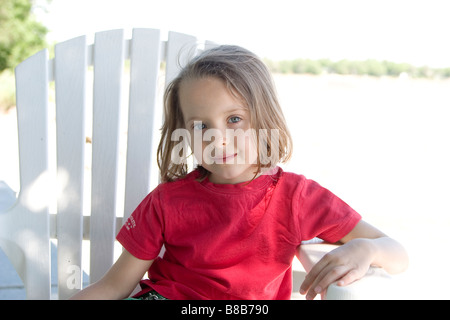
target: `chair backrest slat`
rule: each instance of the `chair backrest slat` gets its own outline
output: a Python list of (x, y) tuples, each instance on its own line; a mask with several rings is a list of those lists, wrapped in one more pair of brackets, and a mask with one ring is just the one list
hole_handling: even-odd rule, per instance
[(124, 222), (150, 190), (150, 176), (158, 173), (152, 169), (155, 159), (154, 139), (158, 132), (156, 119), (160, 118), (160, 108), (156, 108), (158, 89), (158, 77), (161, 59), (160, 54), (160, 31), (151, 29), (133, 29), (130, 59), (130, 82), (128, 128), (127, 156), (126, 169), (124, 215)]
[(90, 234), (91, 247), (90, 258), (90, 283), (94, 282), (100, 279), (113, 263), (115, 232), (118, 171), (120, 113), (122, 97), (122, 81), (124, 61), (124, 30), (113, 30), (97, 33), (95, 37), (94, 58), (94, 80), (92, 150), (92, 174)]
[[(48, 57), (48, 52), (44, 50), (26, 60), (16, 68), (17, 104), (21, 107), (17, 109), (18, 123), (20, 135), (19, 139), (20, 165), (20, 180), (21, 190), (26, 189), (32, 185), (43, 171), (48, 170)], [(34, 166), (27, 165), (30, 158), (34, 160)]]
[(174, 32), (169, 32), (168, 39), (166, 58), (166, 74), (165, 81), (166, 85), (172, 81), (178, 74), (181, 68), (187, 63), (189, 59), (195, 56), (197, 52), (197, 38), (193, 36), (185, 34)]
[(86, 84), (87, 62), (86, 36), (84, 36), (55, 45), (55, 93), (56, 97), (57, 177), (58, 188), (57, 207), (58, 214), (57, 223), (58, 253), (58, 290), (59, 298), (65, 299), (74, 294), (73, 289), (81, 289), (81, 263), (82, 255), (81, 251), (83, 236), (83, 207), (85, 136)]
[[(19, 198), (19, 203), (16, 207), (17, 212), (27, 212), (31, 214), (18, 214), (11, 216), (13, 224), (6, 230), (2, 230), (1, 236), (6, 239), (11, 238), (19, 246), (26, 244), (23, 254), (34, 268), (23, 267), (17, 270), (27, 288), (27, 299), (43, 299), (50, 298), (50, 256), (49, 227), (49, 195), (45, 193), (52, 189), (49, 179), (48, 145), (49, 141), (48, 122), (48, 50), (42, 50), (19, 65), (16, 69), (16, 95), (19, 142), (20, 183), (21, 187)], [(16, 226), (26, 226), (26, 230), (13, 231)], [(8, 251), (7, 245), (4, 250)]]

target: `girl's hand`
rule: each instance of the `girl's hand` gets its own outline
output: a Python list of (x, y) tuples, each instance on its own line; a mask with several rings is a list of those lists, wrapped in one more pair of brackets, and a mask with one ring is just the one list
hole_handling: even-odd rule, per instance
[(324, 293), (329, 285), (337, 281), (337, 285), (341, 286), (345, 286), (363, 277), (367, 272), (373, 260), (374, 254), (370, 239), (354, 239), (326, 254), (310, 271), (306, 276), (300, 288), (300, 294), (306, 294), (306, 299), (311, 300), (318, 294)]
[(300, 288), (300, 294), (307, 294), (306, 299), (313, 299), (319, 293), (324, 293), (327, 288), (331, 283), (336, 282), (340, 286), (345, 286), (363, 277), (367, 272), (371, 265), (375, 265), (381, 267), (389, 273), (394, 274), (402, 272), (407, 268), (409, 261), (408, 254), (401, 244), (386, 235), (371, 225), (361, 220), (354, 228), (353, 230), (340, 240), (343, 245), (328, 253), (310, 270)]

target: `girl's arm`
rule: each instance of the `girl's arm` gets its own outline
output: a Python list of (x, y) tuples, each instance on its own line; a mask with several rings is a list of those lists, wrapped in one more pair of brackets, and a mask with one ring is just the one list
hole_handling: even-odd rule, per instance
[(73, 296), (69, 299), (123, 299), (128, 297), (136, 287), (139, 282), (150, 267), (154, 260), (141, 260), (135, 257), (127, 251), (125, 249), (118, 260), (100, 280), (84, 289)]
[(337, 281), (337, 285), (344, 286), (349, 284), (363, 277), (367, 272), (370, 266), (376, 266), (381, 267), (391, 274), (399, 273), (403, 271), (407, 268), (409, 259), (405, 249), (398, 242), (394, 240), (364, 221), (360, 221), (350, 233), (339, 241), (345, 244), (328, 253), (310, 270), (300, 288), (300, 293), (305, 294), (307, 299), (313, 299), (318, 293), (323, 293), (330, 284)]

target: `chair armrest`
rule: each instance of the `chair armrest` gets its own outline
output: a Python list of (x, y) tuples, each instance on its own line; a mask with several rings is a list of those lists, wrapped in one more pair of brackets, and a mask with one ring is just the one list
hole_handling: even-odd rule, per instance
[[(328, 288), (322, 298), (328, 300), (361, 300), (394, 299), (395, 294), (393, 277), (387, 273), (384, 269), (376, 267), (370, 267), (366, 275), (362, 278), (346, 286), (339, 286), (333, 282)], [(300, 261), (307, 272), (328, 252), (338, 247), (338, 245), (330, 244), (318, 239), (314, 239), (303, 243), (297, 250), (297, 257)]]
[(0, 214), (7, 211), (7, 210), (13, 206), (16, 201), (16, 192), (13, 191), (4, 181), (0, 181)]

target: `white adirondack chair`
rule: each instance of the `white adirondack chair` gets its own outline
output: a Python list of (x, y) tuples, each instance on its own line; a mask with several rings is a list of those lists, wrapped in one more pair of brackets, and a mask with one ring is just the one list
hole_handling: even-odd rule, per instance
[[(17, 106), (20, 164), (20, 192), (14, 205), (5, 212), (0, 212), (0, 246), (16, 269), (24, 284), (28, 299), (49, 299), (51, 294), (50, 273), (50, 239), (57, 239), (58, 295), (60, 299), (68, 298), (81, 288), (82, 240), (90, 239), (90, 282), (96, 282), (114, 262), (114, 243), (116, 234), (123, 222), (151, 189), (151, 177), (157, 175), (154, 143), (162, 115), (157, 98), (161, 73), (160, 62), (165, 61), (165, 83), (169, 82), (179, 71), (179, 63), (187, 60), (197, 42), (195, 37), (170, 31), (167, 41), (161, 41), (159, 29), (133, 29), (132, 40), (126, 40), (122, 29), (96, 33), (94, 45), (88, 45), (86, 35), (55, 45), (55, 59), (49, 59), (47, 50), (42, 50), (16, 67)], [(93, 65), (92, 171), (91, 184), (84, 180), (86, 144), (86, 119), (88, 107), (88, 71)], [(119, 163), (119, 131), (121, 119), (128, 114), (122, 114), (122, 92), (129, 85), (128, 118), (128, 134), (124, 188), (120, 188)], [(56, 101), (56, 119), (57, 193), (52, 186), (52, 169), (50, 165), (49, 150), (53, 145), (49, 131), (49, 83), (55, 81)], [(386, 276), (382, 275), (369, 284), (370, 290), (362, 289), (356, 284), (343, 288), (330, 286), (327, 298), (365, 298), (359, 294), (373, 290), (373, 283)], [(302, 245), (298, 255), (308, 271), (327, 247), (314, 245)], [(90, 200), (90, 215), (84, 215), (85, 191), (86, 187), (91, 187)], [(124, 65), (126, 60), (130, 60), (129, 83), (125, 83)], [(53, 198), (57, 201), (56, 213), (50, 213), (50, 205)], [(123, 212), (119, 212), (117, 204), (119, 198), (124, 198)], [(206, 46), (214, 45), (207, 41)]]

